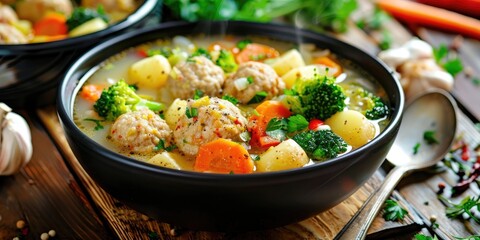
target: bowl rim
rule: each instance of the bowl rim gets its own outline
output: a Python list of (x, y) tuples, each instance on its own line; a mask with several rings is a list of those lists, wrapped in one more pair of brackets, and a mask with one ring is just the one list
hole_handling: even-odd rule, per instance
[(110, 25), (105, 29), (88, 34), (75, 37), (69, 37), (69, 38), (57, 41), (20, 44), (0, 44), (0, 56), (18, 55), (27, 54), (43, 54), (60, 51), (58, 49), (64, 50), (90, 44), (92, 39), (98, 39), (110, 35), (127, 28), (137, 23), (148, 16), (149, 13), (156, 7), (160, 0), (143, 0), (140, 6), (122, 20)]
[[(381, 145), (384, 138), (389, 134), (398, 130), (404, 110), (405, 103), (403, 90), (398, 79), (387, 65), (376, 57), (360, 49), (341, 40), (328, 35), (304, 29), (299, 29), (293, 26), (280, 23), (262, 23), (239, 21), (216, 21), (191, 23), (180, 21), (178, 22), (170, 22), (132, 32), (123, 33), (96, 46), (85, 53), (72, 64), (61, 81), (57, 96), (57, 112), (63, 127), (73, 131), (80, 143), (92, 149), (97, 149), (98, 154), (116, 163), (132, 167), (150, 174), (161, 174), (180, 179), (202, 181), (217, 181), (221, 179), (224, 182), (243, 184), (247, 184), (253, 181), (258, 181), (257, 184), (268, 184), (269, 180), (273, 180), (277, 183), (297, 179), (306, 178), (311, 172), (347, 161), (351, 162), (334, 176), (339, 175), (359, 160), (365, 149), (375, 145)], [(381, 133), (368, 143), (353, 151), (329, 160), (298, 168), (286, 170), (261, 173), (245, 174), (225, 174), (205, 173), (171, 169), (155, 165), (128, 157), (115, 152), (101, 145), (84, 134), (72, 120), (74, 97), (68, 103), (63, 100), (68, 98), (68, 94), (77, 94), (80, 86), (86, 80), (84, 75), (93, 70), (93, 66), (84, 72), (81, 77), (75, 78), (79, 67), (97, 54), (101, 54), (103, 51), (108, 52), (109, 47), (114, 45), (145, 34), (157, 32), (164, 32), (170, 28), (181, 27), (195, 27), (199, 24), (232, 24), (245, 25), (260, 28), (272, 28), (286, 32), (295, 32), (301, 35), (312, 35), (327, 41), (332, 41), (352, 51), (358, 52), (383, 69), (390, 75), (395, 86), (396, 96), (389, 96), (389, 99), (395, 98), (397, 105), (392, 107), (392, 113), (390, 122)], [(75, 89), (67, 94), (67, 82), (76, 81)], [(114, 55), (109, 55), (96, 63), (95, 67), (103, 61)], [(327, 184), (329, 180), (319, 184), (319, 186)], [(202, 33), (195, 32), (190, 35), (197, 35)], [(141, 42), (154, 42), (154, 39)], [(271, 36), (267, 33), (259, 36)], [(67, 112), (67, 108), (71, 108), (71, 112)], [(129, 46), (134, 47), (140, 44)], [(84, 79), (80, 84), (80, 79)]]

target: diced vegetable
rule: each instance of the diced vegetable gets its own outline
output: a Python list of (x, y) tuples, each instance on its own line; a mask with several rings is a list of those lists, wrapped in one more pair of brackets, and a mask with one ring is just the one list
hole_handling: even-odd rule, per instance
[(278, 145), (270, 148), (265, 152), (259, 156), (259, 160), (255, 162), (256, 167), (256, 171), (261, 172), (266, 172), (283, 170), (301, 167), (309, 162), (309, 158), (305, 152), (296, 142), (291, 139), (289, 139), (282, 142)]
[(331, 58), (327, 56), (322, 56), (324, 57), (320, 57), (313, 60), (313, 63), (316, 64), (322, 65), (327, 67), (328, 70), (327, 70), (332, 76), (336, 77), (342, 73), (342, 68), (340, 64), (335, 61)]
[(129, 73), (128, 84), (135, 84), (141, 87), (149, 88), (153, 88), (157, 89), (164, 86), (171, 71), (171, 67), (169, 61), (164, 56), (160, 55), (156, 55), (139, 60), (131, 65), (129, 69)]
[(182, 169), (178, 163), (177, 159), (181, 159), (183, 157), (179, 155), (180, 154), (164, 151), (163, 152), (156, 155), (147, 161), (149, 163), (163, 167), (180, 170)]
[(253, 160), (251, 159), (247, 150), (240, 144), (227, 139), (219, 138), (200, 147), (195, 163), (194, 168), (195, 171), (203, 172), (222, 173), (240, 174), (253, 172), (254, 168)]
[(333, 69), (327, 69), (324, 65), (320, 65), (316, 64), (318, 65), (310, 65), (302, 67), (295, 68), (291, 70), (282, 76), (282, 78), (285, 84), (287, 89), (288, 89), (292, 88), (294, 84), (297, 79), (311, 79), (316, 77), (317, 76), (321, 76), (325, 75), (330, 76), (334, 76), (335, 72)]
[(338, 112), (326, 120), (325, 123), (330, 126), (331, 130), (336, 134), (343, 138), (348, 144), (356, 148), (357, 148), (365, 144), (374, 138), (376, 134), (376, 129), (373, 123), (368, 120), (364, 115), (357, 111), (351, 110), (344, 111)]
[(295, 49), (293, 49), (283, 54), (278, 58), (271, 64), (270, 64), (279, 76), (282, 76), (291, 70), (297, 68), (305, 66), (305, 63), (303, 58), (300, 53)]
[(41, 19), (34, 24), (33, 31), (35, 35), (51, 36), (62, 35), (66, 35), (68, 31), (68, 29), (66, 23), (66, 19), (64, 15), (59, 13), (52, 13), (54, 12), (46, 14), (42, 19)]
[(99, 99), (104, 88), (104, 86), (100, 85), (92, 84), (88, 84), (83, 86), (81, 91), (80, 94), (81, 97), (91, 102), (94, 102), (98, 100)]
[(82, 24), (70, 31), (68, 35), (71, 37), (75, 37), (99, 31), (107, 28), (109, 26), (108, 25), (105, 21), (100, 18), (94, 18)]
[(274, 118), (280, 118), (278, 119), (287, 118), (292, 114), (281, 102), (270, 100), (267, 101), (265, 101), (258, 106), (257, 105), (256, 111), (259, 115), (254, 115), (249, 118), (249, 122), (251, 122), (253, 126), (250, 130), (251, 132), (251, 137), (250, 144), (255, 147), (259, 147), (265, 149), (276, 144), (280, 143), (280, 141), (269, 136), (268, 136), (266, 132), (268, 123)]
[(275, 49), (269, 46), (261, 44), (255, 43), (251, 43), (247, 45), (246, 45), (244, 49), (239, 52), (236, 56), (236, 60), (239, 64), (240, 63), (251, 61), (262, 61), (269, 58), (275, 58), (279, 56), (279, 52)]
[(314, 130), (314, 131), (319, 129), (320, 126), (324, 125), (324, 122), (322, 120), (316, 119), (312, 119), (309, 123), (308, 127), (310, 130)]
[(187, 105), (187, 101), (179, 99), (175, 99), (174, 101), (167, 110), (164, 115), (165, 119), (165, 120), (170, 127), (170, 129), (171, 127), (173, 130), (181, 116), (185, 115)]

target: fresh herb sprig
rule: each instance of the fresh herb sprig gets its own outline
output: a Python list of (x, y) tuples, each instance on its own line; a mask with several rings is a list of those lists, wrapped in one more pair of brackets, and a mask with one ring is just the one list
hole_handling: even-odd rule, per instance
[(465, 213), (478, 223), (480, 223), (480, 219), (476, 218), (472, 212), (472, 210), (475, 206), (478, 209), (480, 209), (480, 196), (473, 197), (469, 196), (465, 197), (460, 203), (456, 204), (451, 201), (452, 200), (447, 199), (442, 195), (438, 195), (438, 197), (442, 202), (448, 206), (446, 209), (446, 216), (450, 218), (456, 218), (460, 217)]
[(434, 58), (438, 64), (454, 77), (459, 73), (463, 71), (463, 64), (462, 62), (454, 52), (450, 51), (448, 47), (444, 44), (442, 44), (436, 48), (433, 49)]
[(408, 214), (408, 211), (402, 207), (401, 207), (397, 201), (391, 199), (387, 199), (385, 203), (383, 216), (385, 220), (390, 221), (396, 221), (403, 220), (406, 214)]

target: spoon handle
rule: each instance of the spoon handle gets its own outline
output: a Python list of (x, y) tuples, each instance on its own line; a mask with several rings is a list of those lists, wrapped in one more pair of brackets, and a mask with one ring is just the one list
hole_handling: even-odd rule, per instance
[(377, 191), (365, 202), (363, 206), (356, 215), (354, 215), (347, 226), (347, 229), (335, 239), (350, 239), (361, 240), (365, 239), (368, 229), (387, 198), (388, 198), (393, 190), (405, 173), (406, 173), (407, 169), (402, 167), (394, 167), (385, 178), (383, 183)]

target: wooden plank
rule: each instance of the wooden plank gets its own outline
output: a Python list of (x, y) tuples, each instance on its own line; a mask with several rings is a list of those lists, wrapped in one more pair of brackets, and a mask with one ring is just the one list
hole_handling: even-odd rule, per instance
[[(99, 209), (101, 213), (115, 233), (117, 238), (124, 239), (143, 239), (148, 238), (148, 233), (156, 233), (163, 239), (173, 239), (174, 237), (169, 234), (172, 229), (169, 225), (147, 217), (131, 209), (120, 202), (114, 199), (94, 182), (83, 169), (71, 151), (69, 147), (57, 118), (54, 108), (46, 108), (38, 111), (40, 117), (52, 135), (57, 144), (66, 157), (69, 164), (74, 172), (78, 175), (80, 182), (84, 185)], [(227, 237), (237, 239), (299, 239), (333, 239), (343, 227), (362, 205), (372, 192), (377, 189), (383, 178), (381, 174), (377, 172), (369, 181), (352, 196), (335, 207), (314, 217), (298, 223), (276, 229), (254, 232), (231, 234), (182, 230), (181, 235), (174, 239), (222, 239)], [(390, 228), (412, 224), (416, 223), (410, 216), (404, 222), (400, 223), (385, 222), (380, 217), (375, 223), (369, 232), (375, 232), (385, 228), (386, 226)]]
[(27, 239), (39, 239), (41, 234), (52, 229), (56, 230), (58, 238), (63, 238), (67, 236), (74, 236), (81, 239), (109, 239), (108, 233), (89, 202), (87, 196), (83, 194), (81, 187), (70, 173), (61, 156), (45, 131), (36, 121), (28, 116), (25, 112), (21, 112), (31, 127), (33, 150), (32, 160), (25, 168), (15, 175), (6, 177), (0, 177), (0, 239), (12, 239), (18, 232), (16, 225), (17, 220), (24, 220), (28, 225), (28, 232)]

